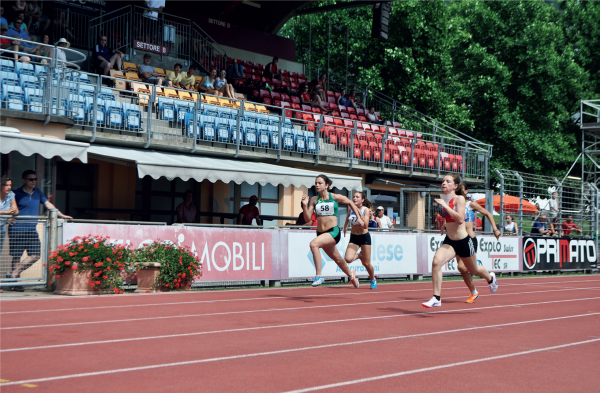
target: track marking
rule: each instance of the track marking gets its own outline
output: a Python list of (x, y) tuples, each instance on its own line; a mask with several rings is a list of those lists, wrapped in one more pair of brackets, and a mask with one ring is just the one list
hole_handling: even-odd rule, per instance
[[(0, 353), (57, 348), (63, 348), (79, 346), (105, 344), (149, 340), (174, 338), (226, 333), (242, 332), (280, 328), (301, 327), (334, 323), (353, 322), (369, 320), (386, 319), (431, 314), (458, 312), (501, 308), (510, 306), (487, 306), (489, 307), (468, 308), (464, 309), (414, 313), (391, 316), (382, 316), (358, 318), (311, 322), (291, 324), (281, 324), (244, 328), (176, 334), (153, 336), (131, 338), (86, 342), (50, 345), (44, 346), (15, 348), (9, 349), (1, 349)], [(535, 305), (600, 299), (600, 297), (593, 298), (551, 301), (545, 302), (527, 303), (523, 305)], [(467, 325), (468, 327), (464, 330), (471, 330), (484, 328), (487, 326), (481, 326)], [(587, 313), (576, 316), (584, 316), (599, 315), (600, 311), (593, 314)], [(570, 318), (568, 315), (567, 317), (558, 317), (543, 320), (550, 320)], [(494, 326), (507, 326), (512, 324), (504, 325), (491, 325)], [(520, 324), (521, 322), (511, 323), (514, 324)]]
[(490, 361), (531, 354), (542, 352), (560, 352), (554, 350), (558, 349), (581, 345), (589, 344), (598, 342), (600, 339), (595, 339), (593, 340), (589, 340), (554, 346), (507, 354), (459, 362), (412, 370), (366, 378), (326, 385), (317, 386), (309, 388), (290, 391), (286, 393), (301, 393), (333, 388), (368, 382), (414, 374), (461, 366)]
[[(18, 381), (6, 383), (0, 383), (0, 387), (28, 383), (36, 383), (76, 378), (146, 370), (195, 364), (256, 357), (298, 352), (328, 348), (363, 344), (402, 339), (430, 336), (490, 328), (504, 326), (511, 326), (573, 318), (584, 317), (590, 316), (592, 314), (583, 314), (579, 315), (535, 320), (492, 325), (479, 327), (456, 329), (391, 337), (321, 345), (255, 353), (186, 361), (117, 369), (84, 373), (42, 378)], [(562, 345), (522, 352), (522, 354), (556, 349), (577, 344), (565, 344)], [(484, 359), (492, 360), (512, 356), (509, 354)], [(580, 344), (600, 341), (600, 338), (581, 342)], [(360, 383), (353, 381), (349, 381), (345, 383)], [(453, 364), (460, 365), (465, 362)], [(483, 361), (481, 360), (476, 360), (471, 362)], [(447, 366), (436, 366), (443, 368)], [(383, 376), (374, 378), (383, 378)], [(309, 389), (318, 389), (319, 387)], [(391, 376), (395, 374), (387, 374)]]
[[(395, 303), (415, 302), (415, 300), (412, 299), (408, 300), (396, 300), (376, 302), (338, 304), (288, 308), (275, 308), (255, 310), (250, 310), (234, 311), (215, 313), (191, 314), (185, 314), (166, 316), (162, 316), (113, 320), (94, 321), (65, 323), (61, 324), (35, 325), (7, 327), (1, 327), (0, 330), (10, 330), (36, 328), (40, 328), (89, 325), (96, 324), (127, 322), (134, 322), (152, 320), (179, 318), (204, 317), (211, 316), (245, 314), (265, 312), (282, 311), (308, 310), (313, 309), (341, 307)], [(579, 287), (572, 289), (562, 289), (538, 291), (515, 293), (497, 293), (493, 296), (505, 296), (529, 294), (581, 290)], [(461, 299), (465, 296), (458, 296), (456, 297), (445, 297), (445, 299)], [(600, 289), (600, 287), (585, 288), (588, 289)], [(510, 305), (512, 308), (516, 305)], [(385, 318), (390, 316), (380, 317)]]

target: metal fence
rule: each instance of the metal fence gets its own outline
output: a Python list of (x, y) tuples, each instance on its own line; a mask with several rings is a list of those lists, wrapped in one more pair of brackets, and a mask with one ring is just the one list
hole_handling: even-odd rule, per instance
[(70, 42), (71, 46), (84, 49), (88, 47), (88, 37), (85, 33), (89, 31), (90, 21), (93, 17), (92, 15), (78, 12), (70, 8), (63, 9), (61, 8), (55, 8), (53, 22), (52, 35), (56, 41), (61, 38), (65, 38)]
[[(501, 180), (499, 194), (495, 196), (494, 205), (499, 213), (498, 221), (504, 234), (514, 233), (520, 235), (545, 236), (562, 236), (592, 238), (598, 238), (598, 227), (599, 197), (598, 190), (594, 184), (585, 182), (576, 178), (565, 178), (560, 180), (556, 178), (512, 171), (495, 169)], [(513, 223), (507, 223), (507, 218), (517, 226), (513, 233)]]
[(46, 280), (46, 268), (48, 253), (48, 236), (49, 230), (47, 217), (29, 216), (0, 216), (0, 286), (5, 287), (32, 285), (44, 285)]

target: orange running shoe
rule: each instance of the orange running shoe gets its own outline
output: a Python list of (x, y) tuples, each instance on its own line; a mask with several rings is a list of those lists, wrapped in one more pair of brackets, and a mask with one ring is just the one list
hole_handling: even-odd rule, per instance
[(351, 270), (351, 276), (349, 282), (350, 283), (356, 288), (358, 289), (359, 287), (359, 281), (357, 277), (356, 276), (355, 270)]
[(467, 300), (466, 299), (466, 303), (473, 304), (476, 298), (477, 299), (479, 297), (479, 293), (477, 291), (476, 294), (471, 294)]

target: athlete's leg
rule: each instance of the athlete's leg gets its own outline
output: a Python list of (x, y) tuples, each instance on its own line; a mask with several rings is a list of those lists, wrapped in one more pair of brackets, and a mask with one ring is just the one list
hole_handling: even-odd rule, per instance
[(375, 279), (374, 270), (373, 266), (371, 264), (371, 245), (366, 245), (366, 244), (361, 246), (361, 256), (360, 258), (363, 265), (366, 269), (369, 275), (369, 278), (371, 281)]
[(332, 240), (333, 244), (328, 247), (323, 247), (324, 252), (333, 260), (348, 277), (352, 277), (352, 272), (348, 265), (335, 246), (335, 240), (329, 235)]
[(316, 271), (316, 276), (321, 276), (322, 272), (322, 266), (320, 249), (328, 249), (332, 246), (335, 246), (335, 239), (328, 233), (323, 233), (310, 242), (310, 248), (312, 253)]
[(477, 264), (476, 256), (475, 254), (469, 257), (461, 258), (465, 266), (471, 274), (476, 275), (484, 279), (488, 282), (492, 281), (492, 277), (488, 271), (484, 266)]
[(356, 255), (360, 247), (357, 245), (353, 243), (349, 243), (345, 255), (345, 261), (349, 264), (356, 260)]
[(443, 276), (442, 271), (442, 266), (456, 256), (454, 248), (447, 244), (443, 244), (436, 252), (432, 262), (432, 271), (433, 293), (436, 296), (440, 296)]
[(457, 262), (458, 260), (457, 267), (458, 269), (461, 274), (464, 281), (472, 294), (476, 289), (474, 285), (472, 277), (465, 265), (462, 259), (462, 258), (457, 256)]

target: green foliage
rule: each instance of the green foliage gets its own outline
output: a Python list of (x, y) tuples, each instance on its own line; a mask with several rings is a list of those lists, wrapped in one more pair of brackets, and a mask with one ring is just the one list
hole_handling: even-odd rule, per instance
[[(348, 58), (348, 78), (383, 93), (484, 142), (495, 145), (490, 170), (497, 167), (556, 176), (563, 175), (580, 152), (580, 131), (574, 119), (579, 109), (579, 100), (597, 97), (600, 93), (600, 1), (559, 2), (559, 9), (539, 1), (410, 1), (393, 2), (390, 23), (389, 41), (383, 43), (370, 37), (372, 12), (368, 6), (300, 17), (290, 21), (280, 33), (296, 40), (298, 58), (305, 62), (309, 60), (323, 69), (327, 66), (327, 34), (331, 25), (329, 45), (329, 67), (336, 74), (346, 75), (346, 58)], [(314, 5), (332, 4), (336, 2), (322, 2)], [(309, 30), (312, 37), (309, 53)]]

